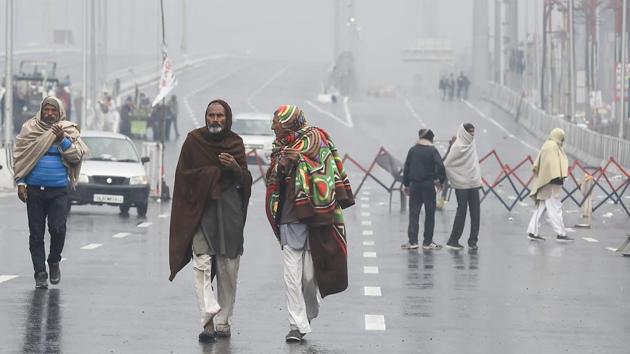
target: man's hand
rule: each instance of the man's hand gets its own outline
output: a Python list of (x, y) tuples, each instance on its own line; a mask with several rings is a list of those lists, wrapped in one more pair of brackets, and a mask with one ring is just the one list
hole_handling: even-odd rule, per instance
[(441, 183), (437, 183), (436, 182), (435, 187), (437, 191), (437, 192), (441, 192), (443, 189), (443, 184)]
[(17, 193), (20, 200), (25, 203), (27, 202), (28, 196), (27, 189), (25, 185), (18, 185), (18, 193)]
[(228, 153), (220, 153), (218, 156), (220, 162), (223, 166), (228, 168), (236, 172), (240, 172), (241, 168), (234, 157)]
[(55, 142), (60, 142), (63, 140), (64, 136), (64, 132), (60, 125), (59, 124), (55, 124), (53, 125), (52, 126), (52, 131), (54, 135), (55, 133), (56, 138)]
[(279, 164), (285, 169), (291, 166), (297, 161), (299, 154), (299, 150), (288, 148), (281, 150)]
[(408, 186), (404, 186), (403, 189), (404, 194), (407, 196), (411, 195), (410, 194), (410, 190)]

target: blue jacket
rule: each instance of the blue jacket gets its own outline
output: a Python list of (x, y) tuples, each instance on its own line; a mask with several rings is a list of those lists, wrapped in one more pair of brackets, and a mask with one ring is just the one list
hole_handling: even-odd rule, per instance
[(29, 185), (49, 187), (68, 187), (68, 171), (62, 160), (61, 151), (65, 151), (71, 147), (72, 143), (68, 138), (64, 138), (58, 145), (54, 144), (39, 160), (28, 175), (23, 179), (18, 181), (18, 184), (23, 183)]

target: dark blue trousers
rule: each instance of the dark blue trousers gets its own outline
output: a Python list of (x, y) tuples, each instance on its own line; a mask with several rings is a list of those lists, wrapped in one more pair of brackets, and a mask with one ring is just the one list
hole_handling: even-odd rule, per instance
[(50, 251), (47, 259), (48, 263), (55, 263), (60, 262), (66, 234), (66, 225), (68, 209), (68, 195), (67, 188), (43, 188), (36, 186), (28, 186), (27, 210), (30, 234), (29, 239), (29, 248), (35, 273), (46, 271), (46, 257), (44, 243), (44, 237), (46, 229), (46, 219), (48, 222), (48, 230), (51, 236), (50, 247)]

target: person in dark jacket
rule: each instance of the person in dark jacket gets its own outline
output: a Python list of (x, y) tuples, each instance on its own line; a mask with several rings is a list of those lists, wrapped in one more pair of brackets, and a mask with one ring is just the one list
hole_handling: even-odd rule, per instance
[(419, 132), (419, 141), (409, 151), (404, 165), (403, 178), (404, 191), (409, 197), (409, 208), (408, 243), (401, 245), (405, 249), (418, 249), (419, 217), (423, 204), (425, 208), (425, 215), (423, 249), (430, 250), (437, 250), (443, 247), (433, 242), (434, 220), (436, 205), (436, 189), (441, 190), (446, 178), (444, 166), (440, 154), (433, 145), (434, 133), (429, 129), (422, 128)]

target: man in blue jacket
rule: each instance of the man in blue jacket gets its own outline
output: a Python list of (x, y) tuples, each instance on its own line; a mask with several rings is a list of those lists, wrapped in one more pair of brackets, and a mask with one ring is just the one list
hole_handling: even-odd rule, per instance
[(48, 229), (51, 236), (50, 251), (47, 259), (51, 284), (58, 284), (61, 277), (59, 264), (65, 240), (68, 205), (68, 186), (75, 187), (79, 175), (82, 159), (88, 149), (80, 138), (80, 134), (77, 124), (67, 121), (64, 107), (61, 101), (51, 96), (44, 99), (36, 116), (25, 122), (16, 138), (14, 153), (14, 176), (18, 189), (18, 198), (26, 204), (30, 231), (29, 246), (35, 274), (36, 288), (47, 288), (46, 255), (44, 245), (44, 236), (46, 228), (46, 219), (48, 219)]

